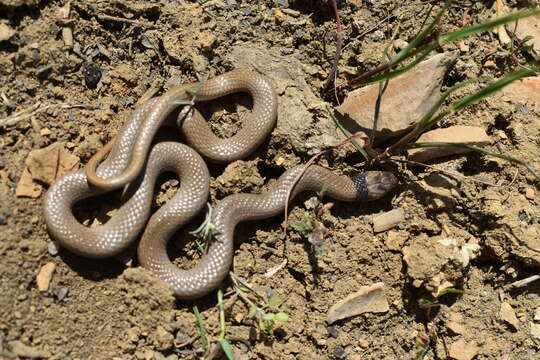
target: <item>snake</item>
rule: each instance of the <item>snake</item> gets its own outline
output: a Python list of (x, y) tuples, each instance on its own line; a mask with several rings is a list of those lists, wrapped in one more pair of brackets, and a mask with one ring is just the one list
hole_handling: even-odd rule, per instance
[[(175, 233), (203, 209), (208, 199), (210, 176), (205, 160), (218, 163), (225, 163), (247, 157), (257, 149), (274, 127), (277, 119), (277, 96), (269, 80), (255, 71), (237, 69), (202, 82), (181, 85), (147, 101), (135, 109), (117, 135), (88, 161), (86, 167), (63, 176), (56, 180), (47, 191), (43, 203), (44, 219), (50, 234), (66, 249), (81, 256), (92, 258), (106, 258), (119, 254), (139, 238), (137, 254), (140, 265), (153, 272), (168, 285), (177, 298), (189, 300), (199, 298), (218, 288), (224, 281), (232, 265), (234, 254), (234, 233), (236, 225), (241, 222), (272, 217), (284, 212), (287, 201), (304, 191), (323, 191), (326, 196), (343, 201), (369, 201), (381, 199), (397, 185), (397, 178), (389, 171), (367, 171), (352, 177), (339, 175), (319, 165), (296, 166), (286, 171), (264, 192), (257, 194), (238, 193), (230, 195), (219, 201), (213, 210), (213, 238), (198, 262), (192, 269), (181, 269), (172, 263), (167, 253), (167, 243)], [(215, 135), (202, 115), (192, 106), (185, 107), (189, 111), (180, 111), (177, 117), (172, 116), (182, 104), (206, 102), (237, 92), (251, 95), (253, 105), (249, 116), (234, 136), (224, 139)], [(72, 209), (77, 202), (122, 188), (122, 203), (106, 223), (95, 227), (85, 226), (76, 219)], [(157, 177), (164, 172), (174, 173), (180, 179), (180, 186), (174, 196), (152, 215), (151, 210)], [(155, 143), (154, 139), (159, 127), (172, 124), (179, 126), (186, 143), (167, 141)]]

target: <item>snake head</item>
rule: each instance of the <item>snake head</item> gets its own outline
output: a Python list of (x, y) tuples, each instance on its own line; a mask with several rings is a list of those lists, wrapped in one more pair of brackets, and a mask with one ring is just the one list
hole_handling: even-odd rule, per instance
[(398, 183), (396, 176), (392, 172), (378, 171), (369, 171), (354, 177), (352, 179), (357, 189), (357, 199), (361, 201), (368, 201), (380, 199), (392, 190)]

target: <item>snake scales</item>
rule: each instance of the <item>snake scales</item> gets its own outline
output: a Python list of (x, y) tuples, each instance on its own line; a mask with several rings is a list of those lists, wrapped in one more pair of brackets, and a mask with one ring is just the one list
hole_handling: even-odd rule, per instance
[[(234, 247), (233, 242), (234, 228), (239, 222), (270, 217), (284, 211), (287, 193), (303, 166), (298, 166), (286, 171), (265, 194), (233, 194), (220, 201), (214, 211), (215, 216), (213, 220), (217, 234), (199, 263), (190, 270), (179, 269), (167, 258), (166, 245), (171, 236), (203, 208), (207, 200), (209, 188), (209, 172), (201, 154), (210, 161), (227, 162), (246, 157), (256, 149), (273, 128), (277, 115), (277, 96), (266, 78), (254, 72), (243, 70), (235, 70), (199, 84), (182, 85), (157, 98), (151, 99), (135, 110), (118, 135), (92, 158), (85, 169), (66, 175), (55, 182), (49, 189), (44, 200), (44, 216), (50, 233), (64, 247), (82, 256), (97, 258), (110, 257), (122, 251), (142, 234), (138, 249), (138, 257), (142, 266), (154, 272), (169, 285), (178, 298), (191, 299), (203, 296), (218, 287), (226, 276), (232, 263)], [(163, 142), (152, 146), (152, 141), (157, 131), (179, 105), (175, 101), (192, 99), (195, 87), (197, 102), (207, 101), (236, 92), (248, 92), (254, 101), (250, 117), (233, 137), (221, 139), (214, 135), (203, 117), (195, 111), (178, 123), (189, 146), (174, 142)], [(311, 165), (294, 188), (290, 198), (303, 191), (324, 189), (326, 195), (342, 201), (365, 201), (379, 199), (395, 186), (398, 180), (389, 172), (370, 171), (351, 178), (339, 176), (320, 166)], [(72, 208), (77, 201), (127, 186), (124, 196), (128, 198), (106, 224), (93, 228), (83, 226), (73, 215)], [(174, 197), (150, 217), (150, 211), (155, 182), (159, 173), (173, 172), (181, 179), (181, 185)]]

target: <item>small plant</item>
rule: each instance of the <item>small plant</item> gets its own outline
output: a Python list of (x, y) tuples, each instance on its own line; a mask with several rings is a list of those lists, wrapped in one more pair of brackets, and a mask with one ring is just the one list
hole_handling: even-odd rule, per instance
[(225, 354), (229, 360), (234, 360), (234, 352), (230, 343), (225, 337), (225, 318), (223, 302), (223, 294), (221, 290), (218, 290), (218, 304), (220, 324), (220, 331), (218, 339), (220, 345)]
[[(232, 272), (230, 272), (230, 276), (233, 282), (235, 291), (240, 297), (249, 307), (249, 311), (247, 317), (255, 320), (260, 330), (269, 336), (273, 336), (276, 329), (289, 320), (289, 314), (277, 310), (284, 301), (282, 297), (278, 295), (273, 295), (267, 300), (259, 294), (246, 282), (238, 277)], [(247, 293), (249, 293), (256, 297), (259, 302), (253, 301), (248, 297)]]
[[(218, 300), (218, 307), (219, 313), (220, 331), (217, 340), (215, 340), (219, 345), (225, 354), (228, 360), (234, 360), (234, 352), (232, 347), (229, 341), (225, 336), (226, 332), (225, 317), (223, 302), (223, 292), (219, 289), (217, 294)], [(204, 323), (197, 307), (198, 306), (193, 306), (193, 311), (196, 318), (198, 328), (199, 332), (199, 340), (204, 351), (206, 353), (210, 352), (212, 342), (208, 340), (208, 338)]]
[(307, 238), (308, 242), (312, 245), (316, 254), (319, 254), (323, 252), (325, 247), (324, 238), (326, 230), (320, 219), (325, 209), (330, 209), (333, 205), (333, 203), (322, 204), (321, 200), (324, 191), (321, 191), (316, 199), (312, 211), (306, 211), (301, 219), (290, 223), (289, 226)]
[[(210, 204), (207, 203), (208, 212), (207, 213), (204, 221), (198, 228), (188, 233), (195, 236), (195, 242), (200, 254), (204, 254), (206, 251), (206, 246), (215, 236), (220, 234), (213, 222), (213, 216), (212, 212), (213, 210)], [(205, 243), (201, 243), (200, 239)]]
[(415, 350), (416, 348), (415, 357), (416, 360), (422, 360), (427, 352), (431, 343), (438, 340), (437, 326), (435, 322), (436, 318), (433, 314), (433, 309), (440, 307), (439, 299), (446, 294), (465, 294), (464, 290), (452, 288), (445, 288), (444, 290), (438, 291), (435, 295), (431, 294), (427, 294), (420, 299), (419, 304), (420, 308), (426, 311), (427, 324), (426, 325), (426, 332), (419, 333), (416, 339)]

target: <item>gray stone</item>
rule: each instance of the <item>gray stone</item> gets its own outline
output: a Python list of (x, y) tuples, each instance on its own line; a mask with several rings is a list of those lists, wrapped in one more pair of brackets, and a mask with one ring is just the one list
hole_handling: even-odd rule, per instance
[[(414, 126), (430, 109), (440, 97), (440, 89), (444, 75), (449, 67), (456, 60), (456, 52), (446, 52), (434, 56), (422, 62), (411, 70), (397, 77), (390, 80), (382, 98), (375, 142), (376, 144), (386, 139), (403, 134)], [(379, 84), (373, 84), (350, 92), (342, 105), (336, 108), (342, 124), (353, 134), (359, 131), (368, 133), (372, 130), (375, 105), (379, 90)]]

